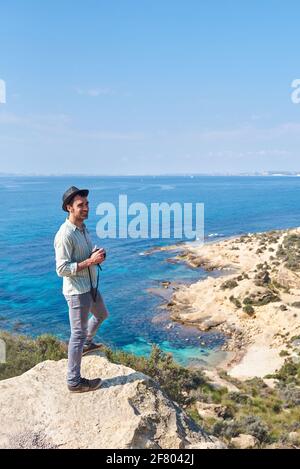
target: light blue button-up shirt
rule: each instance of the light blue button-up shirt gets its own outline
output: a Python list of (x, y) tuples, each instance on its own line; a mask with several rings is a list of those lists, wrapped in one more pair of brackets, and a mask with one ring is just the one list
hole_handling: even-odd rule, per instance
[[(90, 257), (93, 247), (89, 233), (84, 223), (81, 230), (67, 219), (61, 226), (55, 236), (54, 243), (56, 263), (56, 271), (58, 276), (63, 277), (63, 294), (68, 295), (81, 294), (90, 291), (91, 287), (89, 273), (87, 268), (77, 272), (78, 263), (83, 261)], [(97, 277), (97, 267), (93, 265), (89, 267), (93, 286), (96, 287)]]

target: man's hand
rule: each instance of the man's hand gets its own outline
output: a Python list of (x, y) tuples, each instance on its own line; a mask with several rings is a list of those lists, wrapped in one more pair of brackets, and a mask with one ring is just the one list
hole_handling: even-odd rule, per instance
[(105, 249), (103, 248), (101, 248), (96, 251), (93, 252), (90, 257), (91, 261), (91, 264), (94, 265), (101, 264), (105, 259)]
[(93, 265), (101, 264), (105, 259), (105, 250), (102, 248), (96, 251), (92, 252), (91, 256), (87, 259), (77, 264), (77, 268), (76, 272), (79, 272)]

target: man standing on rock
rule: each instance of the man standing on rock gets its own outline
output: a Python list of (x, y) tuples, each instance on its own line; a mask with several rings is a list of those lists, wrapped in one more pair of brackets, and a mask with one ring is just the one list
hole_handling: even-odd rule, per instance
[[(101, 378), (89, 380), (82, 377), (80, 372), (82, 355), (100, 348), (101, 344), (94, 343), (93, 339), (100, 325), (108, 316), (108, 312), (98, 289), (99, 271), (100, 264), (104, 261), (106, 254), (104, 249), (93, 249), (90, 237), (84, 221), (88, 217), (89, 209), (89, 203), (87, 198), (89, 191), (72, 186), (63, 195), (62, 209), (69, 214), (65, 221), (61, 226), (55, 237), (54, 244), (56, 260), (56, 271), (59, 277), (63, 277), (63, 293), (69, 306), (69, 317), (71, 329), (71, 335), (68, 348), (68, 366), (67, 381), (68, 389), (72, 392), (84, 392), (96, 390), (101, 386)], [(92, 317), (88, 319), (91, 311)]]

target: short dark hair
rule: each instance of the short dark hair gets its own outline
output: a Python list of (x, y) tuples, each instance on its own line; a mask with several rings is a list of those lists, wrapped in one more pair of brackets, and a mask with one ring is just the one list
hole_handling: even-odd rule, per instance
[(87, 195), (84, 191), (80, 191), (74, 195), (66, 205), (66, 206), (69, 205), (73, 205), (74, 200), (76, 196), (87, 197)]

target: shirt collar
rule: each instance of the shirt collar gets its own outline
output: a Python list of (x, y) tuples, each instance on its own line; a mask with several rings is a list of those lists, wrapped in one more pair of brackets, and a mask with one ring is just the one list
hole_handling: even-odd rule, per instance
[[(71, 222), (70, 221), (67, 217), (66, 220), (66, 222), (69, 227), (74, 231), (77, 229), (80, 231), (81, 231), (76, 225)], [(82, 227), (87, 231), (85, 223), (83, 223)]]

